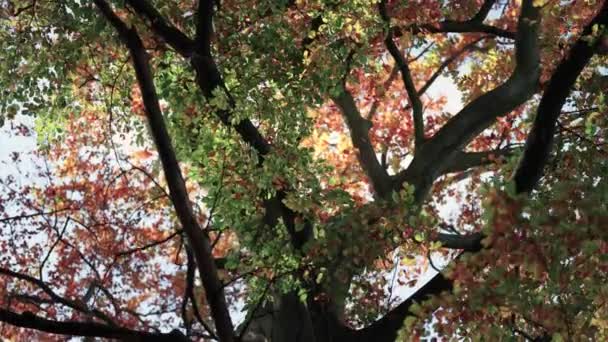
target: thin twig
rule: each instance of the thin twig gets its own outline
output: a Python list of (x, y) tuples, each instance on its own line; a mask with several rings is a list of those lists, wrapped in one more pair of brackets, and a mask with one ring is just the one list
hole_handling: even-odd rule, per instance
[(183, 230), (179, 229), (174, 232), (166, 237), (160, 240), (155, 241), (149, 244), (139, 247), (123, 251), (116, 254), (117, 257), (121, 257), (138, 252), (140, 252), (148, 249), (162, 244), (172, 239), (176, 236), (181, 235), (182, 231)]

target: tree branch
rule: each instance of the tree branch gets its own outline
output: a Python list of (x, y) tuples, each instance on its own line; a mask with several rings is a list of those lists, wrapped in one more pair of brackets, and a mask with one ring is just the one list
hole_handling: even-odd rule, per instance
[(190, 247), (186, 245), (187, 263), (187, 269), (185, 282), (186, 284), (182, 303), (181, 312), (182, 318), (184, 322), (188, 336), (191, 328), (191, 322), (187, 320), (187, 304), (190, 299), (194, 316), (212, 338), (217, 339), (211, 328), (204, 320), (201, 315), (198, 307), (197, 300), (194, 293), (194, 287), (196, 264), (193, 254)]
[[(484, 24), (479, 22), (470, 21), (453, 21), (447, 20), (437, 23), (433, 23), (418, 25), (412, 25), (404, 29), (408, 30), (415, 34), (426, 32), (435, 33), (483, 33), (503, 38), (514, 39), (516, 38), (516, 33), (493, 26)], [(399, 36), (399, 33), (395, 34)]]
[(61, 304), (74, 310), (88, 315), (92, 315), (102, 320), (111, 325), (115, 324), (110, 318), (102, 312), (98, 310), (88, 308), (84, 303), (68, 299), (60, 296), (56, 293), (44, 282), (26, 274), (20, 273), (4, 268), (0, 268), (0, 274), (25, 281), (40, 288), (54, 303)]
[(418, 96), (422, 96), (447, 67), (466, 52), (472, 50), (476, 48), (476, 44), (488, 37), (481, 37), (466, 45), (455, 53), (443, 61), (436, 71), (432, 75), (423, 86), (418, 91)]
[[(422, 189), (417, 188), (417, 200), (421, 201), (440, 169), (448, 168), (444, 165), (437, 165), (436, 160), (448, 159), (456, 153), (475, 136), (492, 123), (497, 116), (505, 114), (528, 99), (536, 87), (536, 83), (539, 75), (538, 66), (539, 55), (537, 43), (538, 9), (533, 7), (531, 0), (527, 0), (523, 2), (518, 27), (518, 38), (516, 42), (516, 57), (517, 67), (507, 82), (472, 102), (453, 118), (432, 138), (423, 147), (422, 157), (415, 158), (410, 167), (398, 175), (397, 179), (422, 180)], [(375, 323), (359, 331), (362, 340), (387, 341), (394, 341), (405, 317), (412, 314), (409, 309), (414, 302), (425, 300), (444, 291), (452, 291), (452, 282), (439, 273), (413, 295)], [(464, 238), (456, 235), (440, 234), (436, 238), (448, 247), (461, 247), (466, 250), (477, 251), (481, 249), (481, 240), (484, 235), (477, 233)], [(495, 109), (488, 114), (490, 107)]]
[(514, 175), (514, 181), (518, 192), (531, 192), (534, 187), (542, 176), (543, 169), (547, 162), (551, 151), (557, 121), (565, 102), (579, 75), (597, 50), (598, 41), (592, 45), (584, 38), (591, 33), (593, 25), (608, 25), (608, 1), (604, 1), (604, 5), (596, 16), (585, 28), (582, 35), (569, 52), (567, 56), (559, 65), (553, 74), (541, 99), (532, 128), (527, 138), (523, 155)]
[(196, 47), (200, 54), (204, 56), (211, 56), (211, 39), (213, 31), (213, 24), (212, 24), (214, 8), (214, 0), (199, 0), (198, 3), (197, 17), (196, 34)]
[[(206, 98), (210, 99), (214, 97), (213, 91), (219, 87), (228, 93), (225, 88), (218, 68), (211, 55), (211, 45), (213, 4), (213, 0), (199, 0), (199, 12), (197, 24), (197, 33), (196, 40), (192, 40), (165, 19), (160, 12), (145, 0), (127, 0), (128, 5), (133, 8), (137, 14), (150, 22), (152, 30), (185, 58), (191, 58), (191, 62), (197, 74), (197, 81)], [(230, 110), (218, 110), (217, 114), (221, 121), (228, 126), (234, 127), (246, 143), (250, 144), (261, 156), (269, 153), (269, 145), (250, 121), (246, 119), (233, 126), (229, 120)]]
[(516, 66), (510, 78), (503, 84), (472, 101), (453, 117), (430, 139), (423, 145), (408, 168), (397, 175), (397, 185), (406, 180), (414, 180), (416, 184), (416, 197), (420, 200), (425, 197), (432, 183), (451, 156), (462, 148), (481, 132), (495, 122), (497, 117), (507, 114), (530, 98), (536, 90), (539, 76), (539, 49), (537, 39), (537, 34), (539, 23), (539, 9), (534, 7), (531, 0), (523, 1), (518, 27), (516, 46)]
[(231, 111), (235, 105), (224, 84), (217, 66), (211, 55), (203, 55), (195, 53), (191, 59), (191, 63), (197, 75), (197, 82), (205, 97), (209, 100), (213, 99), (217, 94), (213, 93), (216, 89), (220, 89), (227, 95), (231, 109), (220, 109), (216, 110), (216, 114), (224, 125), (234, 128), (244, 141), (255, 149), (261, 160), (270, 152), (270, 146), (258, 130), (249, 119), (244, 119), (235, 124), (230, 121)]
[(503, 149), (475, 152), (459, 152), (454, 155), (451, 160), (439, 173), (442, 174), (466, 171), (467, 169), (491, 164), (495, 162), (495, 159), (501, 159), (513, 155), (517, 150), (517, 148), (508, 147)]
[(140, 247), (136, 247), (122, 251), (114, 255), (117, 258), (123, 257), (137, 252), (142, 252), (146, 250), (157, 246), (165, 243), (169, 241), (182, 233), (182, 230), (176, 230), (176, 231), (170, 234), (166, 237), (162, 239), (154, 241)]
[(388, 32), (385, 39), (385, 44), (389, 52), (393, 58), (401, 73), (403, 82), (409, 98), (412, 108), (415, 138), (415, 146), (418, 147), (424, 142), (423, 106), (413, 80), (408, 64), (406, 60), (393, 40), (393, 29), (390, 25), (390, 19), (386, 7), (386, 1), (382, 0), (379, 4), (379, 11), (381, 16), (387, 27)]
[(377, 158), (368, 133), (372, 125), (370, 121), (362, 117), (350, 92), (346, 89), (342, 89), (341, 93), (338, 97), (334, 97), (333, 100), (340, 109), (349, 129), (352, 142), (354, 146), (358, 151), (358, 158), (361, 166), (369, 178), (376, 193), (382, 198), (388, 198), (392, 191), (392, 187), (389, 175), (379, 162)]
[(474, 233), (466, 235), (440, 233), (436, 235), (435, 241), (440, 242), (443, 248), (452, 249), (459, 249), (465, 252), (471, 252), (471, 253), (480, 251), (483, 247), (481, 243), (485, 235), (481, 233)]
[(403, 31), (410, 31), (414, 34), (426, 32), (435, 33), (483, 33), (499, 37), (510, 39), (515, 39), (517, 35), (513, 32), (490, 25), (483, 24), (483, 22), (489, 13), (496, 0), (486, 0), (474, 17), (465, 21), (460, 21), (446, 20), (435, 23), (417, 24), (415, 23), (407, 26), (402, 29), (395, 28), (395, 36), (401, 36)]
[(390, 311), (380, 319), (369, 326), (354, 332), (355, 338), (351, 340), (362, 341), (391, 342), (396, 340), (398, 331), (403, 327), (403, 322), (405, 317), (413, 314), (409, 310), (413, 303), (422, 302), (428, 299), (433, 295), (438, 295), (443, 292), (452, 291), (452, 281), (446, 278), (441, 273), (437, 273), (433, 278), (417, 291), (409, 298), (401, 303)]
[(130, 28), (116, 15), (104, 0), (93, 0), (105, 17), (114, 27), (131, 54), (139, 87), (140, 87), (147, 118), (154, 141), (158, 151), (169, 188), (172, 202), (179, 220), (193, 249), (206, 295), (216, 327), (220, 341), (233, 341), (234, 337), (233, 326), (228, 310), (223, 289), (212, 254), (209, 238), (203, 231), (196, 219), (186, 188), (185, 184), (164, 120), (159, 104), (149, 64), (149, 57), (138, 34), (134, 29)]
[(33, 329), (49, 333), (56, 334), (74, 336), (103, 337), (101, 338), (118, 339), (124, 341), (143, 341), (160, 342), (191, 341), (178, 330), (174, 330), (169, 333), (158, 333), (139, 331), (92, 322), (88, 322), (70, 321), (66, 322), (51, 320), (37, 316), (30, 312), (17, 313), (4, 309), (0, 309), (0, 321), (19, 327)]
[(181, 55), (185, 57), (190, 57), (193, 51), (194, 45), (194, 41), (187, 36), (164, 18), (160, 12), (145, 0), (126, 0), (127, 4), (139, 15), (149, 21), (152, 29), (159, 36), (168, 44), (172, 47)]
[(496, 2), (496, 0), (486, 0), (482, 5), (476, 15), (469, 20), (469, 22), (479, 23), (483, 23), (483, 22), (486, 18), (494, 5)]
[[(380, 100), (381, 100), (379, 96), (376, 96), (370, 108), (370, 109), (365, 118), (368, 120), (372, 121), (372, 120), (376, 113), (378, 109), (380, 104)], [(399, 70), (397, 66), (394, 66), (391, 71), (387, 80), (383, 82), (383, 88), (385, 89), (389, 89), (394, 81), (398, 74)]]
[[(169, 44), (179, 44), (184, 46), (182, 55), (190, 58), (191, 65), (195, 71), (197, 83), (207, 100), (212, 100), (216, 95), (215, 90), (219, 89), (227, 96), (230, 109), (218, 109), (215, 113), (224, 125), (234, 128), (244, 141), (257, 152), (261, 163), (270, 151), (270, 145), (255, 126), (249, 119), (244, 119), (234, 125), (230, 118), (236, 104), (225, 86), (218, 67), (213, 58), (211, 48), (211, 43), (213, 23), (213, 0), (199, 0), (197, 19), (197, 30), (195, 42), (184, 36), (174, 42), (167, 40), (173, 36), (167, 33), (177, 31), (165, 21), (159, 13), (144, 0), (128, 0), (133, 7), (139, 9), (139, 13), (157, 25), (151, 28), (160, 36), (165, 38)], [(281, 217), (289, 231), (293, 245), (297, 250), (306, 242), (311, 234), (310, 225), (300, 231), (296, 231), (295, 226), (296, 213), (285, 206), (282, 200), (285, 196), (284, 190), (278, 190), (277, 195), (265, 201), (266, 216), (264, 223), (273, 226), (277, 221), (272, 219)], [(178, 46), (173, 47), (178, 50)]]
[[(261, 163), (270, 151), (270, 145), (249, 119), (242, 120), (235, 125), (230, 121), (230, 115), (236, 104), (224, 84), (220, 73), (211, 53), (211, 40), (213, 25), (213, 0), (200, 0), (198, 10), (197, 35), (196, 39), (197, 51), (191, 59), (191, 63), (196, 72), (197, 82), (205, 97), (209, 100), (215, 97), (214, 91), (220, 89), (227, 96), (230, 108), (223, 110), (217, 110), (216, 113), (220, 119), (226, 126), (233, 127), (243, 139), (247, 143), (255, 149), (258, 154)], [(298, 231), (295, 227), (295, 219), (298, 215), (282, 202), (286, 195), (285, 190), (278, 189), (276, 195), (269, 199), (264, 199), (264, 207), (266, 211), (264, 218), (264, 224), (275, 226), (279, 217), (283, 220), (290, 236), (293, 248), (300, 249), (312, 234), (311, 224), (306, 224), (304, 229)]]

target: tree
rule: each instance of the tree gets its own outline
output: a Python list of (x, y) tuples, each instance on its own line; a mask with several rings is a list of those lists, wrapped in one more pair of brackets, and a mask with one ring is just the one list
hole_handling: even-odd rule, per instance
[[(20, 339), (55, 339), (62, 335), (133, 340), (306, 341), (390, 341), (419, 338), (431, 331), (447, 338), (543, 340), (601, 340), (608, 335), (608, 311), (605, 304), (608, 263), (608, 195), (606, 151), (606, 63), (608, 11), (607, 1), (259, 1), (26, 0), (0, 2), (2, 117), (19, 135), (34, 134), (14, 118), (35, 115), (36, 163), (24, 172), (31, 181), (24, 185), (13, 174), (3, 178), (0, 283), (2, 336)], [(459, 89), (446, 96), (462, 96), (463, 108), (450, 114), (445, 96), (431, 91), (439, 78)], [(421, 284), (404, 298), (393, 295), (393, 285), (412, 286)], [(440, 272), (430, 273), (439, 259), (447, 265)], [(445, 204), (451, 201), (453, 218), (446, 217)], [(25, 156), (15, 153), (11, 162), (17, 165)]]

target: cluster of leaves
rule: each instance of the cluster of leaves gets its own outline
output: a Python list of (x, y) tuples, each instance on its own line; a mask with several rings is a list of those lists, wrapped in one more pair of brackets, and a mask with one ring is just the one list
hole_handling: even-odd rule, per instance
[[(406, 318), (406, 327), (422, 335), (428, 333), (416, 322), (426, 321), (433, 312), (432, 330), (444, 336), (464, 336), (501, 340), (516, 336), (530, 340), (547, 335), (557, 341), (579, 339), (602, 340), (606, 335), (605, 280), (608, 270), (606, 225), (608, 218), (606, 208), (608, 190), (605, 178), (606, 162), (593, 160), (598, 151), (577, 146), (571, 151), (566, 151), (552, 172), (547, 175), (542, 188), (531, 198), (516, 195), (502, 179), (489, 183), (485, 194), (483, 222), (486, 237), (482, 243), (488, 248), (474, 254), (466, 253), (459, 258), (460, 262), (449, 267), (446, 274), (455, 281), (453, 293), (432, 298), (421, 306), (415, 305), (412, 311), (416, 316)], [(573, 180), (571, 170), (575, 170), (582, 175)]]

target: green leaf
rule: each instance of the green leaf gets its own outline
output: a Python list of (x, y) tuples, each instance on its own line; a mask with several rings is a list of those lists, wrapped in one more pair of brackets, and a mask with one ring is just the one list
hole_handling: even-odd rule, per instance
[(298, 290), (298, 297), (300, 301), (301, 302), (305, 304), (307, 303), (307, 299), (308, 295), (307, 291), (304, 289), (302, 288)]

